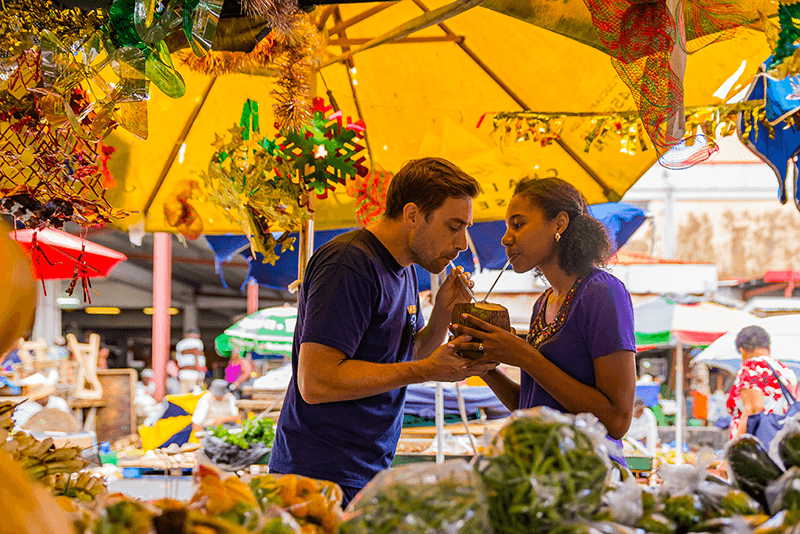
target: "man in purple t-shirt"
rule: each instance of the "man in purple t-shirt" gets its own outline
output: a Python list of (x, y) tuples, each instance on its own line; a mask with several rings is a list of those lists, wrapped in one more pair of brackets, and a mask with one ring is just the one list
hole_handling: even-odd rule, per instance
[(466, 372), (461, 368), (468, 362), (444, 343), (453, 306), (470, 298), (457, 276), (472, 286), (462, 271), (452, 271), (438, 291), (428, 326), (424, 326), (420, 309), (416, 274), (412, 264), (417, 264), (432, 273), (438, 273), (467, 246), (466, 229), (472, 222), (472, 200), (480, 191), (477, 181), (447, 161), (433, 157), (407, 162), (392, 180), (387, 194), (386, 213), (377, 224), (339, 236), (318, 249), (309, 262), (298, 299), (298, 320), (294, 334), (292, 359), (293, 373), (277, 428), (269, 466), (271, 471), (301, 475), (336, 482), (343, 488), (345, 504), (380, 471), (390, 466), (401, 430), (406, 385), (428, 381), (456, 381), (485, 373), (497, 364), (489, 363)]

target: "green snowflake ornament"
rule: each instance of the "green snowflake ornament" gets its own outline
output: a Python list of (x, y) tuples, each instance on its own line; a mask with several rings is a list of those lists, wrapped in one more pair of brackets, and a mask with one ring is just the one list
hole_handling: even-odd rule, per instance
[(276, 142), (284, 156), (297, 172), (301, 181), (320, 198), (327, 198), (327, 190), (333, 190), (337, 184), (345, 184), (348, 177), (363, 176), (368, 175), (368, 170), (363, 164), (365, 156), (356, 160), (355, 156), (365, 148), (361, 143), (365, 126), (363, 120), (352, 122), (349, 117), (345, 124), (341, 111), (333, 112), (332, 106), (326, 106), (322, 98), (314, 98), (313, 103), (313, 116), (312, 124), (307, 125), (299, 131), (284, 131)]

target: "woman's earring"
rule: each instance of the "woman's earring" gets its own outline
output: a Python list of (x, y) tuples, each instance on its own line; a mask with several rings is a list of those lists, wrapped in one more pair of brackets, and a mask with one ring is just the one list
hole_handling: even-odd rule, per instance
[(556, 232), (554, 237), (556, 242), (560, 241), (561, 237), (561, 234), (557, 232)]

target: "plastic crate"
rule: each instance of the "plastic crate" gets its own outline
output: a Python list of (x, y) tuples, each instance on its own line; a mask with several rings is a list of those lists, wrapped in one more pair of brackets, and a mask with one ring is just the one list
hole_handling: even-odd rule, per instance
[(137, 478), (141, 477), (142, 472), (140, 468), (132, 467), (126, 467), (122, 469), (122, 474), (124, 478)]
[(650, 471), (652, 468), (653, 458), (645, 456), (625, 456), (625, 458), (628, 468), (633, 471)]
[(658, 404), (659, 384), (642, 384), (635, 386), (636, 392), (636, 396), (642, 399), (648, 407), (652, 407)]

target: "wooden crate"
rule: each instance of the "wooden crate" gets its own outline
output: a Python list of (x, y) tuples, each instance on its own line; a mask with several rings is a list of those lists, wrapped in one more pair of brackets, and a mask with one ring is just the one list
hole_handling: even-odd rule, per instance
[(136, 377), (136, 371), (132, 369), (108, 369), (97, 371), (97, 375), (103, 390), (102, 401), (104, 405), (98, 409), (95, 425), (98, 442), (105, 441), (114, 441), (136, 433), (136, 417), (134, 404)]

